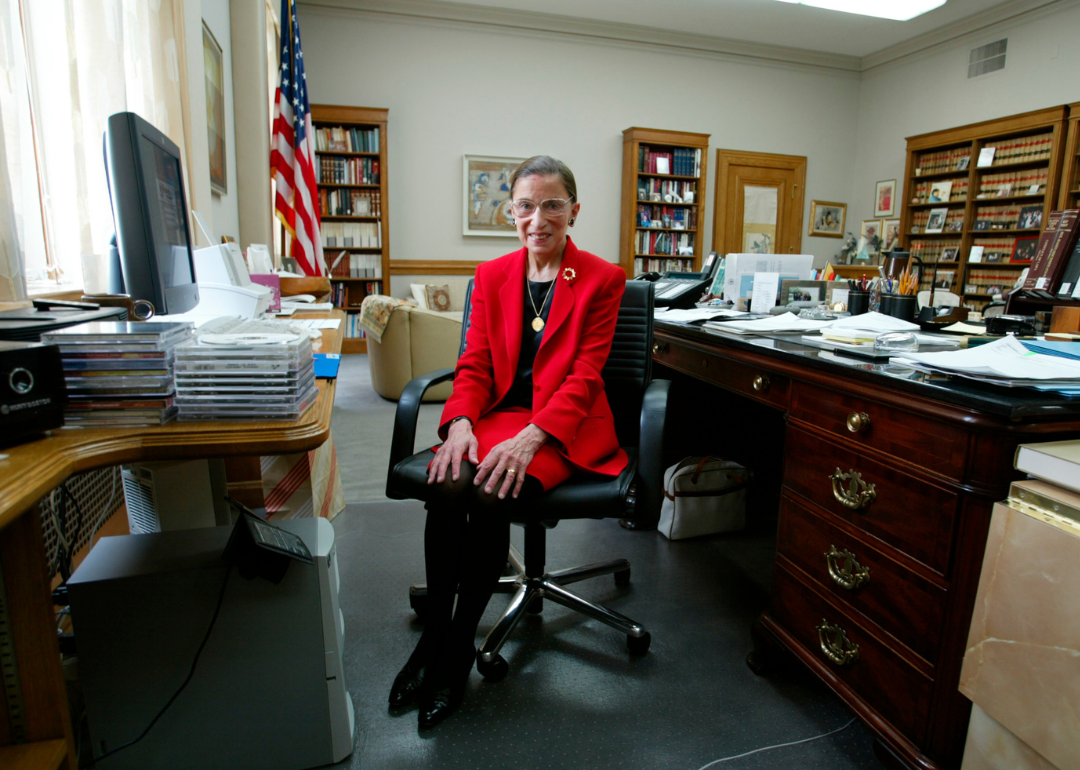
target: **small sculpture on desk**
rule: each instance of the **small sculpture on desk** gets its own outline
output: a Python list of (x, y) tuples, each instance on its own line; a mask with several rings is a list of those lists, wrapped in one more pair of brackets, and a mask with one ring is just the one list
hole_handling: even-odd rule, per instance
[(857, 242), (853, 234), (849, 232), (845, 241), (844, 246), (836, 257), (837, 264), (852, 264), (857, 252)]

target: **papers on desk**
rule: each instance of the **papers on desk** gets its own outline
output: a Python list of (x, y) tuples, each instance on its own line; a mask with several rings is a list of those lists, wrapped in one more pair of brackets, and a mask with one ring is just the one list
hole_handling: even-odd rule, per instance
[(290, 309), (294, 311), (302, 311), (306, 312), (315, 311), (330, 311), (334, 309), (334, 305), (328, 302), (324, 303), (310, 302), (295, 302), (288, 299), (282, 299), (281, 306), (283, 311)]
[(709, 308), (674, 309), (656, 308), (654, 317), (664, 321), (679, 323), (685, 323), (719, 317), (737, 317), (749, 315), (747, 312), (715, 307)]
[(834, 321), (824, 320), (811, 320), (802, 318), (793, 313), (786, 313), (762, 319), (747, 321), (706, 322), (702, 328), (711, 330), (736, 334), (795, 333), (802, 333), (818, 331), (829, 326)]
[(292, 327), (301, 326), (310, 329), (338, 329), (341, 324), (341, 319), (292, 319), (288, 322)]
[(963, 322), (957, 322), (942, 329), (942, 331), (972, 335), (982, 335), (986, 333), (985, 325), (981, 326), (974, 325)]
[(1080, 386), (1080, 361), (1032, 352), (1013, 336), (1007, 336), (991, 343), (961, 350), (930, 353), (910, 353), (892, 358), (894, 362), (906, 364), (925, 371), (951, 374), (1010, 387), (1039, 384), (1072, 387)]
[(856, 330), (872, 332), (878, 334), (897, 331), (907, 331), (914, 332), (920, 329), (919, 325), (877, 312), (869, 312), (862, 314), (836, 319), (833, 323), (831, 328), (836, 331), (843, 330)]

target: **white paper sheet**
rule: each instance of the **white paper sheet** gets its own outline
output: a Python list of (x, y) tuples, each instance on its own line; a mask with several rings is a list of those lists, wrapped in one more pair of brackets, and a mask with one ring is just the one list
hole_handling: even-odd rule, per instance
[(863, 314), (841, 318), (836, 320), (833, 325), (834, 330), (857, 330), (881, 333), (896, 331), (916, 331), (921, 328), (916, 324), (877, 312), (869, 312)]
[(942, 329), (942, 331), (951, 332), (957, 332), (965, 334), (981, 335), (986, 333), (986, 329), (985, 326), (978, 326), (969, 324), (962, 322), (957, 322)]
[(760, 272), (753, 275), (753, 293), (750, 311), (754, 313), (767, 313), (775, 306), (780, 284), (780, 274), (775, 272)]
[(793, 313), (784, 313), (770, 318), (746, 321), (710, 322), (704, 323), (703, 328), (712, 330), (738, 334), (804, 332), (817, 331), (831, 325), (834, 321), (822, 320), (810, 320), (801, 318)]
[(911, 353), (896, 357), (894, 361), (929, 367), (942, 371), (1008, 381), (1005, 385), (1020, 381), (1080, 381), (1080, 362), (1031, 352), (1012, 335), (990, 343), (956, 351), (929, 353)]
[(665, 321), (681, 323), (718, 317), (736, 317), (749, 315), (745, 312), (722, 308), (669, 309), (661, 313), (662, 308), (657, 308), (655, 316)]

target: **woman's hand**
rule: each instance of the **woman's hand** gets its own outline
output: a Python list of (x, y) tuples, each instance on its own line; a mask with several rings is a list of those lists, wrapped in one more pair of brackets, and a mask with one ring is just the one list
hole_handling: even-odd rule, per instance
[(526, 470), (536, 453), (548, 438), (548, 434), (533, 424), (529, 424), (515, 436), (494, 446), (479, 467), (473, 483), (479, 487), (487, 479), (485, 492), (490, 495), (497, 485), (502, 482), (498, 497), (502, 500), (513, 487), (512, 496), (517, 499), (523, 486)]
[(473, 433), (471, 423), (467, 418), (453, 421), (448, 430), (447, 440), (437, 449), (435, 458), (430, 465), (428, 471), (428, 484), (441, 483), (445, 480), (447, 468), (451, 468), (451, 480), (458, 481), (462, 459), (466, 458), (474, 464), (478, 464), (478, 442)]

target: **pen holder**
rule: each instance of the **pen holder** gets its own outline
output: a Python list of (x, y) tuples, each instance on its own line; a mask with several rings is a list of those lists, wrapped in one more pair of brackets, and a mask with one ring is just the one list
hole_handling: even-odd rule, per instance
[(869, 308), (870, 295), (869, 291), (857, 291), (853, 290), (848, 292), (848, 310), (851, 315), (859, 315), (868, 312)]
[(908, 322), (914, 322), (917, 300), (915, 295), (893, 295), (882, 295), (881, 300), (881, 312), (886, 315), (889, 315)]

